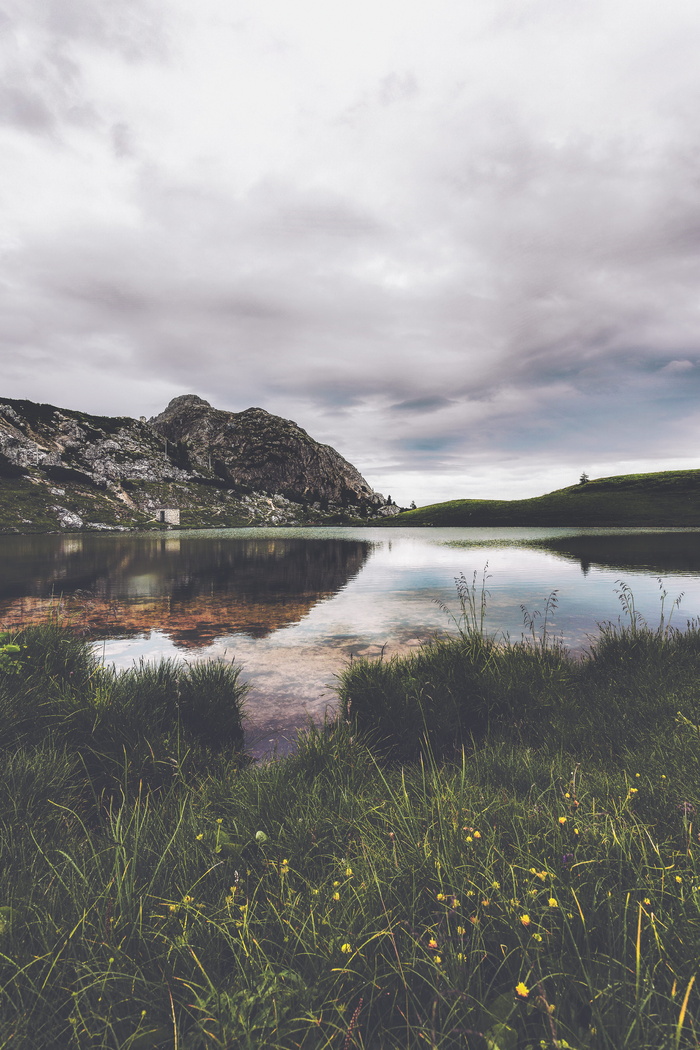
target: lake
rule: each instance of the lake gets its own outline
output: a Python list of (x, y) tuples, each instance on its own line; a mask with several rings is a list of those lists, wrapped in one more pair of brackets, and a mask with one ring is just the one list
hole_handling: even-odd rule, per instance
[(57, 607), (77, 631), (94, 640), (100, 657), (118, 667), (163, 656), (187, 660), (221, 656), (238, 661), (250, 686), (247, 714), (248, 743), (255, 755), (289, 750), (297, 727), (334, 709), (336, 676), (352, 657), (408, 652), (434, 636), (455, 629), (448, 614), (459, 615), (454, 579), (463, 573), (469, 581), (487, 574), (487, 629), (518, 639), (525, 630), (524, 615), (543, 614), (548, 595), (558, 592), (548, 628), (575, 652), (584, 649), (602, 621), (617, 620), (622, 612), (618, 594), (621, 580), (632, 588), (637, 608), (653, 627), (659, 622), (662, 590), (667, 592), (665, 606), (677, 627), (700, 615), (700, 530), (659, 530), (544, 528), (315, 528), (307, 529), (247, 529), (0, 537), (0, 622), (5, 628), (40, 619)]

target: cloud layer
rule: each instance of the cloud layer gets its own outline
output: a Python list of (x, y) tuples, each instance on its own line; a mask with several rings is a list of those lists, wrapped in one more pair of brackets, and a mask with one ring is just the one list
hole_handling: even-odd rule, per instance
[(533, 494), (589, 475), (699, 465), (700, 299), (700, 132), (698, 125), (700, 10), (695, 3), (672, 0), (662, 8), (644, 0), (543, 0), (398, 3), (244, 0), (237, 4), (90, 0), (23, 0), (0, 7), (0, 37), (6, 73), (0, 85), (4, 215), (0, 243), (0, 342), (5, 394), (114, 414), (153, 415), (174, 395), (191, 391), (234, 411), (256, 404), (291, 418), (351, 459), (373, 484), (400, 501)]

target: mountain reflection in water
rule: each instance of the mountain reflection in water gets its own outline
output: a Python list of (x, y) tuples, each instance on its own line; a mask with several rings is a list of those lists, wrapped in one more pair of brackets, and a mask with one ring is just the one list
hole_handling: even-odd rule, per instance
[(7, 627), (39, 621), (58, 606), (63, 616), (94, 639), (128, 637), (158, 628), (180, 648), (202, 648), (223, 635), (242, 632), (256, 639), (301, 620), (317, 602), (333, 596), (358, 573), (366, 561), (371, 545), (359, 539), (313, 541), (290, 538), (249, 538), (144, 534), (124, 537), (41, 536), (5, 537), (0, 545), (0, 622)]

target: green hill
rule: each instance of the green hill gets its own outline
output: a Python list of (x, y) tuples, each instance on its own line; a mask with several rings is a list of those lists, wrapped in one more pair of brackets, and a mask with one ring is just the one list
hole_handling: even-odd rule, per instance
[(388, 521), (391, 526), (524, 526), (700, 526), (700, 470), (682, 470), (645, 474), (623, 475), (593, 480), (551, 492), (542, 496), (518, 500), (455, 500), (406, 511)]

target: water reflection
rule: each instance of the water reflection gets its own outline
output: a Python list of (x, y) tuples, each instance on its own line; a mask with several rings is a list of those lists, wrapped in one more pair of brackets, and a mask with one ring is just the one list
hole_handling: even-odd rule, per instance
[(637, 607), (652, 624), (658, 621), (660, 575), (672, 599), (685, 592), (678, 622), (700, 614), (700, 532), (692, 530), (498, 529), (341, 529), (233, 530), (171, 534), (0, 537), (0, 624), (9, 626), (42, 618), (58, 595), (77, 629), (98, 640), (105, 660), (123, 668), (138, 658), (236, 657), (251, 688), (248, 710), (249, 743), (255, 753), (264, 752), (271, 741), (284, 747), (307, 717), (317, 720), (336, 703), (336, 677), (350, 658), (407, 652), (450, 627), (444, 604), (457, 613), (454, 580), (459, 573), (480, 578), (488, 562), (487, 630), (517, 638), (523, 630), (523, 609), (541, 610), (547, 595), (556, 588), (560, 601), (550, 629), (574, 651), (587, 647), (600, 621), (619, 617), (616, 581), (630, 573)]
[(360, 539), (315, 541), (290, 538), (218, 536), (164, 536), (146, 535), (123, 537), (7, 537), (0, 544), (0, 622), (8, 626), (40, 620), (60, 601), (62, 614), (94, 638), (128, 637), (159, 628), (180, 648), (204, 647), (223, 635), (241, 632), (258, 639), (302, 619), (315, 603), (336, 594), (364, 565), (371, 545)]
[(613, 568), (622, 572), (664, 574), (700, 574), (700, 544), (697, 532), (665, 532), (645, 534), (587, 534), (530, 541), (530, 545), (560, 556), (565, 559), (578, 561), (583, 573), (587, 574), (593, 566)]

